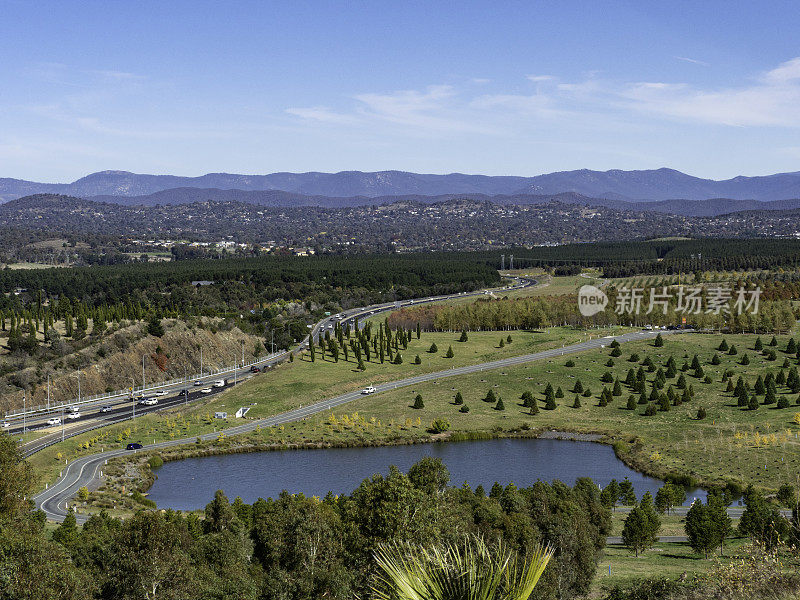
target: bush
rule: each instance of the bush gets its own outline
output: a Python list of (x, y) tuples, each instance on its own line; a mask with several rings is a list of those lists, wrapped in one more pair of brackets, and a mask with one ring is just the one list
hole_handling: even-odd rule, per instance
[(414, 364), (418, 365), (422, 363), (420, 356), (418, 355), (416, 355), (414, 360)]
[(565, 366), (566, 367), (571, 368), (575, 366), (575, 362), (571, 359), (570, 359), (566, 361)]
[(162, 457), (159, 455), (153, 455), (148, 461), (148, 463), (151, 469), (156, 468), (163, 466), (164, 463)]
[(643, 414), (645, 416), (652, 416), (656, 414), (657, 410), (655, 404), (649, 403), (646, 408)]
[(470, 410), (468, 406), (466, 405), (462, 405), (460, 409), (460, 412), (463, 413), (468, 413)]
[(459, 339), (459, 342), (467, 342), (468, 340), (468, 336), (466, 330), (463, 330)]
[(503, 404), (502, 398), (499, 398), (496, 405), (495, 406), (495, 410), (502, 411), (506, 410), (505, 409), (504, 402)]
[(432, 343), (428, 351), (430, 353), (434, 353), (438, 352), (438, 348), (436, 344), (434, 343)]
[(398, 352), (395, 356), (393, 361), (393, 364), (399, 365), (403, 363), (403, 359), (400, 353)]
[(581, 406), (580, 397), (577, 395), (575, 395), (574, 401), (572, 407), (573, 408), (581, 408)]
[(781, 395), (777, 403), (777, 408), (781, 409), (788, 408), (789, 406), (789, 401), (787, 397), (783, 395)]
[(450, 425), (449, 421), (443, 418), (437, 418), (431, 422), (429, 430), (433, 433), (441, 433), (446, 431), (450, 429)]
[(455, 396), (454, 403), (456, 405), (463, 405), (463, 397), (460, 391), (458, 391)]
[(421, 394), (417, 394), (415, 398), (415, 400), (413, 406), (414, 409), (420, 409), (424, 408), (424, 403)]
[(610, 354), (611, 357), (617, 357), (621, 356), (622, 353), (620, 348), (618, 347), (614, 347), (616, 348), (613, 348)]
[(632, 353), (629, 358), (629, 362), (638, 362), (640, 359), (640, 357), (638, 353)]
[(696, 415), (696, 419), (698, 420), (702, 420), (706, 418), (707, 414), (706, 409), (702, 407), (699, 407)]
[(452, 349), (452, 346), (450, 346), (449, 345), (448, 350), (445, 356), (447, 358), (452, 358), (454, 357), (454, 353)]

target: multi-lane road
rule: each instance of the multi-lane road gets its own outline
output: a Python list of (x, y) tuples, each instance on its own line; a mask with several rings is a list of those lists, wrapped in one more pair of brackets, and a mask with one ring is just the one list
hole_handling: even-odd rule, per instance
[[(636, 331), (613, 337), (597, 338), (559, 348), (431, 373), (416, 376), (376, 385), (374, 394), (429, 381), (437, 381), (445, 378), (518, 365), (526, 363), (604, 347), (614, 339), (621, 343), (652, 338), (657, 335), (658, 331)], [(108, 459), (129, 454), (127, 450), (112, 450), (82, 457), (65, 466), (62, 475), (54, 485), (34, 497), (35, 506), (42, 509), (51, 520), (62, 520), (66, 513), (68, 504), (81, 486), (91, 487), (97, 484), (102, 467)], [(246, 433), (261, 428), (293, 422), (347, 403), (364, 396), (360, 391), (353, 391), (263, 419), (224, 430), (226, 436)], [(153, 444), (144, 446), (143, 451), (167, 448), (196, 441), (196, 437), (192, 437)], [(204, 440), (216, 439), (217, 432), (199, 436)], [(662, 335), (682, 333), (677, 331), (660, 331)]]
[[(18, 416), (7, 431), (15, 435), (27, 431), (45, 431), (45, 434), (22, 444), (22, 453), (27, 457), (66, 438), (154, 411), (163, 410), (220, 392), (237, 382), (242, 381), (251, 375), (251, 364), (243, 368), (210, 374), (165, 385), (155, 385), (133, 401), (121, 394), (113, 398), (99, 399), (90, 403), (73, 403), (80, 411), (80, 416), (72, 419), (68, 408), (40, 411), (29, 416), (24, 423)], [(309, 335), (294, 349), (269, 355), (262, 360), (253, 364), (260, 369), (268, 369), (288, 359), (290, 353), (298, 353), (307, 348), (309, 339), (316, 340), (327, 331), (332, 332), (336, 324), (354, 326), (358, 320), (363, 327), (363, 320), (377, 314), (419, 304), (439, 302), (455, 298), (478, 296), (500, 291), (508, 291), (526, 288), (537, 284), (536, 280), (522, 277), (511, 277), (507, 286), (498, 289), (477, 291), (392, 302), (345, 310), (335, 315), (328, 315), (310, 328)], [(149, 406), (140, 404), (140, 399), (152, 397), (157, 393), (162, 395), (157, 397), (158, 404)], [(47, 421), (53, 417), (61, 420), (60, 424), (48, 425)], [(215, 388), (214, 383), (221, 380), (225, 384)], [(206, 394), (200, 391), (208, 388), (212, 391)]]

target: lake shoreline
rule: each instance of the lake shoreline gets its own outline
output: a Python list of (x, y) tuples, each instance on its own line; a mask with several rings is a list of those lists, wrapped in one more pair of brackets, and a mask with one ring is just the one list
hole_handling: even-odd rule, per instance
[(92, 493), (93, 497), (88, 507), (107, 508), (126, 506), (131, 509), (141, 508), (141, 504), (131, 500), (128, 490), (135, 490), (145, 498), (157, 479), (151, 459), (158, 457), (154, 464), (172, 462), (194, 458), (292, 450), (317, 450), (326, 449), (394, 447), (427, 444), (503, 439), (531, 439), (558, 440), (597, 443), (612, 447), (615, 455), (623, 464), (643, 476), (663, 480), (668, 477), (679, 477), (690, 483), (686, 486), (707, 489), (714, 485), (695, 479), (692, 475), (665, 471), (657, 468), (646, 457), (641, 440), (634, 437), (623, 438), (607, 432), (541, 428), (526, 429), (522, 427), (503, 431), (457, 431), (408, 437), (398, 437), (373, 440), (326, 441), (321, 439), (296, 442), (242, 443), (232, 438), (179, 446), (167, 451), (141, 453), (110, 461), (106, 471), (107, 481)]

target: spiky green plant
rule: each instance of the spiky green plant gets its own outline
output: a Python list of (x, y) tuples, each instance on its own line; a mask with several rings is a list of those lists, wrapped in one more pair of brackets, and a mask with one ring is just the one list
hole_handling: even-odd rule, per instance
[(373, 587), (375, 598), (379, 600), (527, 600), (537, 583), (554, 552), (548, 547), (537, 546), (531, 555), (525, 558), (499, 544), (490, 548), (480, 537), (467, 536), (461, 544), (428, 547), (402, 542), (387, 544), (380, 547), (375, 555), (375, 559), (382, 572)]

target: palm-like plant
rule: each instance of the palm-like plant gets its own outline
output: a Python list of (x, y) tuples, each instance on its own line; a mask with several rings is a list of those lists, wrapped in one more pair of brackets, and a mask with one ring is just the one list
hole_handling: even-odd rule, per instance
[(462, 544), (428, 548), (407, 543), (394, 543), (383, 546), (376, 552), (375, 559), (382, 572), (373, 588), (376, 600), (527, 600), (537, 583), (553, 554), (551, 548), (538, 546), (531, 555), (525, 558), (499, 544), (489, 549), (481, 537), (467, 537)]

